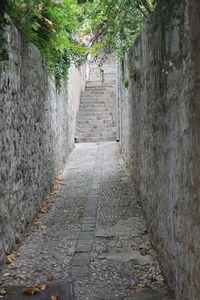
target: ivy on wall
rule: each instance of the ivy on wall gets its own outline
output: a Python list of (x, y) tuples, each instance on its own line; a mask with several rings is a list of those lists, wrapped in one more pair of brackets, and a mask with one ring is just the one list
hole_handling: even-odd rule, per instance
[[(4, 48), (3, 32), (6, 21), (5, 17), (7, 14), (25, 37), (28, 42), (32, 42), (41, 52), (46, 60), (49, 72), (55, 76), (57, 85), (59, 87), (63, 79), (66, 77), (72, 60), (78, 64), (86, 59), (90, 52), (95, 56), (99, 54), (104, 57), (109, 53), (115, 51), (118, 57), (122, 57), (134, 40), (144, 20), (149, 16), (153, 9), (155, 4), (155, 0), (77, 0), (47, 0), (0, 0), (0, 50), (1, 60), (6, 58), (6, 52)], [(90, 37), (89, 48), (85, 41)]]
[(86, 35), (89, 31), (92, 35), (91, 44), (104, 54), (114, 51), (120, 59), (124, 54), (128, 49), (135, 39), (139, 31), (141, 26), (146, 18), (151, 14), (156, 4), (156, 0), (97, 0), (89, 1), (85, 1), (84, 11), (86, 23), (87, 25), (85, 29)]
[[(0, 30), (3, 31), (6, 22), (5, 19), (5, 14), (9, 15), (13, 23), (15, 24), (25, 37), (28, 42), (32, 42), (42, 53), (46, 60), (50, 74), (54, 75), (56, 79), (57, 85), (60, 85), (62, 79), (66, 77), (71, 62), (78, 52), (84, 56), (89, 50), (83, 45), (78, 44), (75, 37), (78, 29), (80, 25), (81, 7), (78, 5), (76, 0), (1, 0)], [(0, 42), (1, 44), (1, 54), (3, 54), (3, 35), (1, 34)]]

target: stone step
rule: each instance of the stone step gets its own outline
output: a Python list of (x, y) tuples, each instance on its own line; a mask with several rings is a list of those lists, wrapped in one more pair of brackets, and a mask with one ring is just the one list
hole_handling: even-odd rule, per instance
[(115, 90), (115, 85), (110, 86), (112, 85), (108, 86), (107, 85), (106, 89), (102, 89), (94, 88), (87, 87), (82, 94), (88, 93), (87, 94), (89, 93), (87, 92), (91, 93), (92, 96), (94, 92), (96, 94), (106, 93), (112, 90)]
[(90, 140), (94, 141), (99, 140), (103, 141), (114, 140), (116, 139), (116, 135), (108, 136), (94, 136), (90, 135), (92, 136), (77, 136), (77, 140), (83, 139), (87, 142), (88, 141), (92, 141)]
[(99, 112), (95, 112), (95, 113), (91, 111), (79, 111), (79, 119), (103, 119), (101, 120), (106, 119), (112, 119), (112, 115), (111, 113), (107, 111)]
[(100, 85), (101, 86), (91, 85), (89, 86), (86, 84), (85, 90), (90, 90), (91, 92), (96, 91), (105, 91), (107, 87)]
[(116, 74), (115, 73), (115, 69), (112, 69), (112, 67), (109, 71), (108, 69), (103, 71), (105, 72), (103, 73), (98, 72), (100, 71), (95, 70), (91, 70), (90, 73), (91, 77), (93, 75), (97, 75), (102, 77), (103, 75), (103, 77), (106, 76), (115, 76)]
[(106, 112), (105, 113), (109, 112), (107, 107), (90, 107), (92, 106), (88, 107), (87, 105), (83, 105), (80, 110), (80, 115), (85, 114), (89, 115), (92, 114), (97, 114), (102, 113)]
[(95, 108), (93, 109), (100, 108), (104, 108), (106, 109), (107, 107), (105, 102), (99, 103), (93, 102), (95, 103), (80, 102), (80, 110), (83, 109), (91, 109)]
[[(79, 115), (77, 120), (78, 124), (81, 124), (81, 122), (85, 124), (90, 124), (95, 125), (102, 124), (107, 124), (102, 122), (104, 121), (107, 122), (109, 121), (110, 123), (114, 122), (113, 117), (108, 115), (103, 118), (100, 116), (93, 115), (95, 116), (93, 116), (89, 115), (91, 116), (85, 115), (81, 115), (80, 117)], [(96, 121), (100, 121), (101, 119), (102, 123), (99, 123)]]
[(84, 110), (80, 110), (79, 115), (80, 119), (83, 116), (90, 116), (94, 115), (101, 116), (107, 115), (105, 116), (109, 115), (109, 113), (108, 109), (103, 108), (99, 108), (93, 109), (95, 108), (90, 109), (86, 108)]
[(102, 138), (96, 137), (76, 137), (76, 142), (79, 143), (95, 142), (99, 142), (112, 141), (116, 140), (116, 137), (100, 137)]
[(100, 78), (101, 80), (105, 78), (109, 80), (109, 78), (112, 79), (116, 77), (116, 74), (114, 73), (108, 73), (110, 74), (106, 73), (108, 74), (105, 73), (102, 77), (102, 74), (96, 73), (97, 74), (93, 73), (95, 74), (91, 74), (90, 73), (89, 78)]
[(102, 129), (101, 129), (97, 127), (91, 127), (79, 128), (79, 135), (82, 134), (88, 134), (88, 132), (93, 133), (95, 133), (95, 135), (102, 134), (104, 135), (112, 133), (116, 133), (116, 127), (114, 126), (112, 127), (106, 127)]
[(115, 92), (115, 90), (113, 89), (111, 90), (110, 88), (110, 90), (102, 94), (96, 93), (91, 93), (93, 92), (87, 93), (89, 92), (85, 93), (82, 93), (81, 96), (81, 100), (84, 99), (82, 100), (89, 99), (93, 99), (100, 100), (105, 102), (104, 97), (105, 96), (107, 96)]
[[(104, 72), (110, 72), (112, 69), (113, 73), (114, 71), (115, 73), (116, 65), (111, 63), (112, 64), (107, 64), (103, 66), (102, 70), (104, 70)], [(92, 73), (96, 72), (100, 72), (100, 70), (98, 66), (91, 66), (90, 70)]]
[(111, 76), (107, 77), (109, 76), (104, 76), (103, 80), (102, 77), (95, 75), (90, 75), (89, 77), (89, 81), (99, 81), (102, 85), (105, 81), (106, 83), (110, 82), (108, 83), (115, 81), (115, 75)]
[(86, 89), (91, 88), (91, 89), (95, 88), (104, 87), (105, 89), (109, 88), (113, 88), (115, 86), (115, 82), (114, 81), (112, 82), (107, 83), (102, 85), (102, 83), (98, 81), (90, 81), (92, 82), (87, 82), (86, 85), (85, 89), (86, 87)]
[(102, 93), (85, 92), (82, 92), (81, 97), (81, 101), (83, 97), (83, 100), (88, 98), (89, 99), (94, 98), (92, 99), (100, 100), (102, 98), (101, 102), (102, 101), (106, 101), (104, 100), (104, 96), (107, 96), (115, 92), (115, 90), (113, 89), (108, 89), (106, 92)]
[(100, 99), (95, 98), (91, 98), (87, 97), (85, 98), (81, 98), (81, 100), (80, 104), (83, 105), (87, 105), (85, 106), (89, 105), (98, 104), (96, 105), (101, 104), (106, 105), (106, 101), (103, 101), (103, 98), (98, 98)]
[(102, 126), (106, 125), (107, 126), (111, 126), (115, 125), (115, 122), (112, 120), (97, 120), (99, 119), (93, 120), (95, 119), (89, 120), (84, 120), (80, 119), (82, 120), (77, 120), (77, 127), (81, 128), (85, 127), (90, 128), (92, 126)]
[(103, 78), (96, 63), (90, 67), (90, 72), (89, 79), (86, 83), (85, 90), (81, 94), (81, 99), (80, 103), (79, 112), (77, 115), (76, 134), (77, 138), (77, 142), (89, 142), (106, 141), (115, 140), (116, 136), (116, 125), (114, 119), (116, 118), (110, 110), (111, 109), (108, 105), (110, 98), (114, 102), (115, 82), (115, 65), (112, 59), (104, 65), (104, 71)]
[(103, 75), (104, 76), (115, 75), (115, 71), (116, 69), (111, 67), (110, 69), (106, 69), (106, 71), (104, 68), (104, 73), (99, 72), (99, 70), (94, 69), (90, 71), (93, 71), (89, 73), (92, 75), (98, 75), (102, 76)]
[(92, 90), (94, 91), (89, 90), (85, 90), (85, 91), (81, 93), (81, 97), (82, 95), (87, 96), (89, 95), (90, 96), (102, 95), (106, 92), (105, 91), (97, 90)]

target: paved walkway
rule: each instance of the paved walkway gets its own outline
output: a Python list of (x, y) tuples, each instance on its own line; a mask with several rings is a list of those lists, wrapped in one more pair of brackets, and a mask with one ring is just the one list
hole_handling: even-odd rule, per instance
[(114, 142), (77, 144), (75, 149), (67, 159), (66, 165), (61, 178), (57, 178), (53, 192), (42, 206), (40, 214), (24, 238), (22, 245), (14, 255), (15, 259), (3, 269), (0, 280), (5, 280), (7, 284), (33, 285), (37, 282), (73, 282), (77, 300), (161, 300), (170, 299), (161, 274), (155, 251), (152, 247), (135, 191), (131, 183), (125, 164), (119, 153), (119, 144)]

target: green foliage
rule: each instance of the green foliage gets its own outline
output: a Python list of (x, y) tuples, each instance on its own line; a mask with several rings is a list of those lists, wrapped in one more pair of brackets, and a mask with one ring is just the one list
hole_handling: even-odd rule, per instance
[(7, 52), (5, 48), (5, 43), (3, 35), (4, 35), (4, 28), (6, 24), (6, 19), (4, 15), (5, 10), (6, 8), (6, 4), (7, 4), (6, 0), (1, 0), (0, 5), (0, 60), (2, 61), (6, 61), (8, 60), (8, 56)]
[[(55, 75), (58, 87), (63, 79), (67, 76), (68, 69), (72, 60), (78, 65), (87, 59), (89, 52), (95, 56), (99, 54), (103, 57), (114, 51), (121, 58), (133, 42), (145, 18), (149, 16), (154, 6), (154, 0), (77, 0), (47, 0), (0, 0), (0, 55), (3, 56), (3, 29), (6, 22), (4, 16), (5, 13), (11, 17), (12, 21), (22, 32), (28, 41), (33, 43), (41, 52), (45, 57), (50, 74)], [(90, 50), (84, 40), (87, 35), (91, 36)], [(76, 39), (77, 33), (79, 37)]]
[(123, 81), (125, 88), (128, 88), (129, 84), (129, 80), (127, 79), (126, 79)]
[(58, 86), (63, 78), (66, 77), (71, 60), (75, 57), (77, 52), (84, 53), (89, 50), (79, 45), (74, 37), (79, 27), (79, 19), (81, 12), (80, 6), (78, 5), (76, 0), (7, 0), (4, 10), (11, 18), (14, 23), (22, 32), (28, 41), (33, 43), (39, 49), (46, 59), (50, 74), (54, 75), (56, 77)]
[(135, 82), (137, 79), (137, 70), (135, 66), (132, 66), (129, 72), (129, 74), (130, 78), (134, 80)]
[(93, 37), (91, 42), (97, 49), (96, 43), (100, 43), (99, 52), (105, 55), (110, 52), (115, 51), (118, 57), (122, 57), (127, 50), (135, 39), (141, 26), (146, 18), (150, 15), (154, 7), (155, 1), (151, 0), (95, 0), (91, 2), (86, 0), (85, 9), (85, 13), (88, 27), (86, 32), (90, 27), (90, 32)]

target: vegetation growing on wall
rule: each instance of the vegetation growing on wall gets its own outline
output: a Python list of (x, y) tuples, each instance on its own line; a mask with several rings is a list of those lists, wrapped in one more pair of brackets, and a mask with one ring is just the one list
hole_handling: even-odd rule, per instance
[[(154, 6), (154, 0), (78, 0), (60, 0), (1, 0), (0, 9), (0, 55), (2, 56), (4, 52), (3, 45), (2, 31), (6, 21), (5, 14), (9, 15), (12, 21), (21, 31), (28, 41), (33, 43), (39, 49), (46, 59), (47, 65), (51, 74), (55, 75), (58, 85), (66, 75), (71, 62), (73, 60), (77, 61), (80, 56), (82, 61), (90, 53), (96, 55), (100, 53), (104, 56), (108, 53), (115, 51), (120, 58), (134, 40), (141, 25), (145, 18), (149, 16)], [(90, 41), (89, 45), (84, 44), (85, 36), (90, 36)], [(78, 33), (79, 39), (75, 39)]]
[(87, 21), (86, 33), (90, 32), (92, 34), (92, 38), (91, 42), (93, 46), (101, 50), (104, 54), (112, 52), (114, 50), (120, 58), (127, 50), (133, 42), (140, 28), (144, 21), (151, 13), (155, 5), (156, 1), (152, 0), (94, 0), (92, 1), (86, 1), (85, 8), (85, 14)]
[[(46, 59), (50, 73), (56, 76), (58, 82), (64, 77), (65, 77), (70, 64), (71, 59), (78, 53), (83, 53), (87, 52), (87, 49), (78, 44), (75, 38), (80, 22), (79, 22), (81, 10), (76, 0), (3, 0), (2, 9), (4, 13), (8, 14), (12, 21), (21, 31), (28, 41), (33, 43), (39, 49)], [(3, 20), (1, 20), (2, 25)]]

